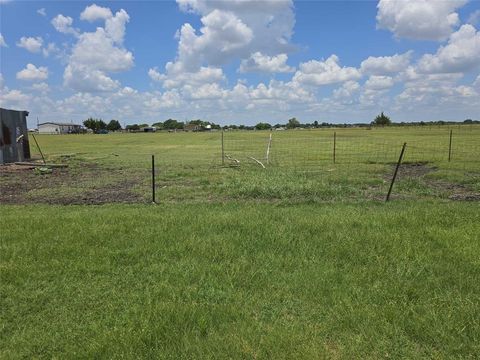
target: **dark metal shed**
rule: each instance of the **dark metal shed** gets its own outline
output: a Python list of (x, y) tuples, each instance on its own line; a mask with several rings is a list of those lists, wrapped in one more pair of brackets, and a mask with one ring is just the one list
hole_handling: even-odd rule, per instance
[(25, 160), (30, 158), (30, 152), (26, 119), (28, 115), (28, 111), (19, 111), (0, 108), (0, 164), (2, 164)]

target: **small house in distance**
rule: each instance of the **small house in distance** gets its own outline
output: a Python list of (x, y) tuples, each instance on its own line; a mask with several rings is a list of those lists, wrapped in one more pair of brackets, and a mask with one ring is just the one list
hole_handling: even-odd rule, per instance
[(83, 126), (76, 124), (70, 123), (50, 122), (46, 122), (38, 125), (38, 132), (42, 134), (65, 134), (80, 133)]
[(30, 152), (26, 119), (28, 115), (28, 111), (19, 111), (0, 108), (0, 164), (10, 163), (18, 161), (22, 161), (30, 158)]
[(185, 131), (192, 131), (197, 132), (195, 131), (200, 131), (202, 130), (202, 126), (197, 124), (191, 123), (189, 123), (185, 125), (184, 128)]

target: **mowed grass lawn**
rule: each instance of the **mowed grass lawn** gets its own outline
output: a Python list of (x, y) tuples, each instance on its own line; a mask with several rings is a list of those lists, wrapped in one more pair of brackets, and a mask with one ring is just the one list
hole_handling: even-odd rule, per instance
[[(372, 129), (329, 129), (274, 132), (269, 162), (264, 170), (251, 157), (264, 161), (269, 131), (225, 132), (225, 153), (240, 160), (240, 166), (221, 165), (221, 133), (179, 133), (37, 136), (48, 162), (66, 162), (69, 168), (40, 176), (31, 170), (0, 173), (0, 358), (159, 358), (172, 359), (235, 358), (242, 359), (387, 358), (480, 358), (480, 203), (450, 200), (454, 194), (477, 199), (480, 188), (480, 126), (375, 128)], [(402, 143), (407, 142), (406, 167), (400, 172), (391, 203), (383, 202)], [(156, 155), (157, 205), (150, 205), (150, 154)], [(448, 162), (449, 129), (453, 129), (452, 162)], [(336, 135), (336, 164), (332, 157), (333, 131)], [(61, 206), (48, 204), (104, 204)], [(32, 142), (33, 155), (40, 156)]]
[(224, 358), (260, 359), (367, 358), (478, 358), (480, 354), (480, 210), (478, 203), (439, 201), (399, 201), (391, 203), (277, 204), (238, 203), (231, 201), (224, 204), (197, 204), (69, 206), (28, 205), (24, 206), (1, 206), (0, 358), (163, 358), (167, 359)]

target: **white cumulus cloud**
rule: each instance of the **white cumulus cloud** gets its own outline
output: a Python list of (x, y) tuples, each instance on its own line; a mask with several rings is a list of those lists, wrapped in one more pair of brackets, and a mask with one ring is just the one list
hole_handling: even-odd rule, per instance
[(465, 72), (480, 66), (480, 33), (471, 25), (467, 24), (462, 26), (459, 30), (451, 35), (447, 45), (441, 46), (435, 54), (427, 54), (423, 55), (418, 64), (418, 71), (426, 73), (456, 73)]
[[(244, 60), (242, 70), (253, 70), (253, 66), (259, 71), (266, 71), (275, 70), (280, 72), (293, 71), (285, 62), (287, 53), (294, 48), (290, 43), (295, 19), (292, 0), (270, 0), (264, 1), (242, 0), (222, 1), (200, 0), (176, 0), (181, 10), (186, 12), (195, 14), (200, 16), (201, 27), (197, 30), (191, 24), (186, 23), (177, 31), (178, 47), (176, 58), (165, 65), (165, 73), (161, 74), (156, 70), (163, 80), (164, 84), (175, 83), (180, 74), (205, 74), (206, 69), (215, 69), (236, 60)], [(150, 77), (158, 79), (152, 71)]]
[(27, 64), (26, 68), (16, 73), (16, 78), (20, 80), (34, 81), (45, 80), (48, 78), (48, 69), (45, 67), (38, 67), (38, 68), (34, 65), (30, 63), (28, 64)]
[(353, 97), (360, 89), (360, 85), (358, 82), (354, 81), (348, 81), (344, 83), (343, 83), (341, 87), (338, 88), (333, 91), (333, 97), (336, 99), (349, 99)]
[(329, 58), (323, 61), (311, 60), (304, 63), (300, 63), (299, 69), (295, 74), (293, 80), (301, 83), (318, 86), (332, 84), (352, 80), (356, 80), (360, 78), (361, 74), (359, 70), (353, 67), (340, 67), (339, 58), (335, 55), (331, 55)]
[(111, 9), (104, 7), (97, 6), (96, 4), (92, 4), (94, 5), (87, 6), (81, 14), (80, 19), (92, 22), (96, 20), (105, 20), (105, 29), (111, 38), (116, 42), (122, 42), (125, 34), (126, 23), (131, 19), (126, 11), (122, 9), (113, 16)]
[(164, 79), (164, 75), (159, 72), (158, 69), (159, 68), (150, 68), (148, 72), (149, 77), (153, 80), (159, 82), (163, 81)]
[(365, 87), (366, 89), (375, 90), (383, 90), (391, 88), (394, 84), (394, 80), (392, 77), (388, 76), (381, 76), (373, 75), (375, 76), (370, 76), (368, 80), (365, 83)]
[(0, 47), (8, 47), (8, 46), (4, 39), (3, 35), (0, 32)]
[(125, 34), (125, 25), (129, 21), (129, 17), (125, 10), (122, 9), (113, 16), (105, 21), (105, 27), (98, 27), (95, 32), (86, 32), (77, 35), (78, 39), (73, 48), (63, 75), (65, 85), (75, 90), (84, 92), (107, 91), (113, 91), (120, 87), (120, 83), (109, 76), (110, 73), (115, 73), (128, 70), (134, 65), (134, 58), (132, 53), (124, 48), (122, 45)]
[(119, 81), (114, 80), (100, 70), (79, 64), (69, 64), (65, 69), (63, 77), (64, 79), (64, 84), (75, 90), (82, 92), (93, 92), (112, 91), (117, 89), (120, 85)]
[(73, 22), (73, 18), (59, 14), (57, 16), (52, 19), (51, 23), (57, 31), (61, 33), (77, 35), (78, 31), (72, 27)]
[(313, 99), (313, 95), (306, 90), (298, 86), (298, 84), (291, 82), (284, 82), (275, 80), (271, 80), (268, 85), (261, 83), (254, 87), (249, 88), (249, 98), (258, 104), (274, 103), (283, 102), (286, 106), (289, 102), (304, 103), (311, 102)]
[(275, 55), (288, 52), (293, 49), (289, 43), (293, 33), (293, 28), (295, 24), (295, 18), (293, 1), (289, 0), (266, 0), (262, 1), (252, 0), (232, 0), (228, 1), (206, 0), (176, 0), (181, 10), (198, 14), (204, 17), (215, 11), (231, 13), (244, 24), (253, 31), (253, 36), (252, 40), (246, 48), (242, 58), (245, 58), (257, 51), (270, 55)]
[(184, 24), (179, 33), (178, 60), (186, 70), (192, 71), (197, 69), (204, 63), (217, 66), (223, 64), (233, 57), (238, 56), (251, 41), (253, 37), (253, 31), (231, 12), (215, 10), (200, 19), (204, 26), (200, 30), (200, 34), (197, 35), (195, 29), (189, 24)]
[(361, 63), (360, 69), (362, 73), (366, 74), (375, 75), (382, 75), (393, 74), (398, 73), (404, 70), (408, 67), (412, 53), (413, 52), (409, 51), (403, 54), (396, 54), (392, 56), (369, 57)]
[(45, 93), (49, 91), (50, 89), (48, 84), (44, 82), (40, 82), (42, 83), (38, 83), (34, 84), (31, 86), (32, 90), (37, 91), (43, 93)]
[(0, 106), (7, 108), (11, 107), (12, 108), (26, 108), (27, 104), (31, 97), (27, 94), (23, 93), (19, 90), (12, 90), (4, 89), (5, 91), (0, 92)]
[(110, 18), (113, 16), (112, 11), (108, 8), (99, 6), (95, 4), (86, 7), (82, 13), (80, 14), (80, 18), (81, 20), (85, 20), (91, 22), (101, 19), (105, 20)]
[(121, 44), (123, 41), (125, 35), (126, 25), (129, 22), (130, 18), (128, 14), (125, 10), (121, 9), (113, 16), (109, 18), (105, 21), (105, 31), (114, 42)]
[(98, 28), (94, 33), (84, 33), (80, 35), (78, 40), (73, 49), (69, 61), (71, 63), (79, 64), (95, 68), (99, 70), (111, 72), (116, 72), (128, 70), (133, 64), (133, 54), (122, 48), (117, 46), (115, 42), (103, 28)]
[(35, 53), (41, 52), (40, 51), (43, 44), (43, 39), (40, 37), (23, 37), (17, 42), (16, 46), (23, 48), (30, 52)]
[(242, 60), (240, 65), (239, 72), (254, 72), (277, 73), (283, 73), (294, 72), (295, 68), (287, 65), (286, 62), (288, 59), (288, 54), (280, 54), (275, 56), (271, 56), (265, 55), (260, 52), (256, 52), (250, 56), (250, 58)]
[[(457, 85), (463, 74), (455, 73), (427, 74), (418, 72), (416, 66), (409, 66), (406, 71), (399, 75), (398, 79), (403, 82), (404, 89), (396, 98), (396, 102), (400, 105), (400, 109), (407, 110), (409, 106), (420, 106), (436, 110), (442, 108), (443, 103), (450, 102), (453, 97), (453, 90)], [(450, 109), (443, 107), (444, 111)]]
[(222, 68), (206, 67), (202, 67), (196, 71), (192, 72), (187, 72), (177, 63), (168, 63), (166, 66), (167, 74), (162, 74), (155, 68), (149, 70), (148, 75), (155, 81), (163, 82), (163, 86), (168, 89), (185, 86), (185, 85), (196, 86), (220, 82), (226, 80)]
[(397, 38), (406, 38), (422, 40), (442, 40), (446, 39), (460, 22), (457, 10), (467, 3), (467, 0), (384, 0), (380, 0), (378, 4), (377, 23), (378, 28), (390, 30)]

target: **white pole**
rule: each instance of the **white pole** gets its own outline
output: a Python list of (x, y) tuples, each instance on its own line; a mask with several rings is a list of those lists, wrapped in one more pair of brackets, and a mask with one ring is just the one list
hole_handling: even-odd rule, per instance
[(272, 139), (272, 133), (270, 132), (269, 140), (266, 153), (266, 161), (268, 165), (269, 163), (269, 157), (271, 145)]

